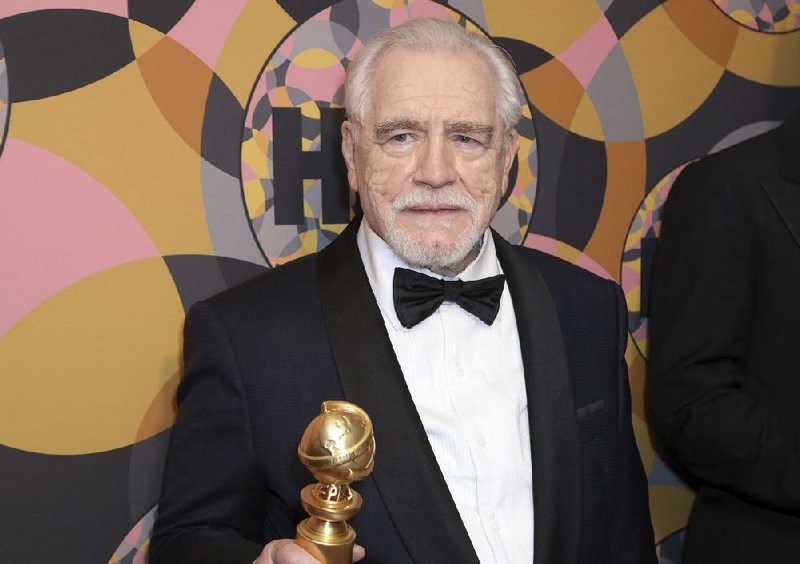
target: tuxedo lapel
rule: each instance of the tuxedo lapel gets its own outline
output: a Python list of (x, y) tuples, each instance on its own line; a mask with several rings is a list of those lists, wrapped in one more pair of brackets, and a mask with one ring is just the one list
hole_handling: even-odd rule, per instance
[(800, 246), (800, 111), (790, 119), (777, 131), (779, 142), (781, 176), (777, 178), (770, 178), (762, 181), (762, 186), (790, 231), (795, 242)]
[(319, 255), (317, 279), (327, 330), (346, 399), (364, 408), (373, 421), (376, 443), (376, 456), (373, 477), (382, 498), (404, 544), (414, 560), (419, 563), (446, 562), (470, 563), (478, 560), (462, 521), (439, 468), (395, 355), (356, 245), (357, 220)]
[(540, 273), (529, 261), (525, 261), (510, 244), (493, 232), (500, 263), (506, 276), (515, 311), (525, 374), (531, 442), (534, 498), (534, 564), (572, 564), (577, 562), (581, 534), (582, 504), (582, 492), (577, 423), (567, 362), (558, 316), (550, 293)]

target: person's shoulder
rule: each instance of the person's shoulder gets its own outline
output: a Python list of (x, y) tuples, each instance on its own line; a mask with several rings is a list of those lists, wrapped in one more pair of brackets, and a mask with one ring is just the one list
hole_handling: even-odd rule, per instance
[(613, 290), (616, 286), (616, 282), (589, 271), (573, 263), (540, 250), (521, 246), (515, 246), (515, 251), (522, 259), (531, 263), (540, 272), (551, 291), (558, 293), (565, 291), (572, 293), (577, 289), (585, 295), (598, 295), (609, 296), (609, 289)]
[(218, 309), (225, 309), (241, 307), (252, 307), (270, 304), (284, 304), (288, 305), (297, 300), (307, 300), (310, 293), (315, 295), (316, 254), (311, 254), (272, 268), (246, 281), (225, 290), (211, 297), (207, 301)]
[(780, 144), (779, 129), (772, 129), (711, 154), (702, 157), (690, 163), (682, 172), (676, 185), (686, 184), (691, 180), (695, 184), (702, 184), (709, 187), (725, 185), (749, 185), (754, 181), (779, 174)]
[(253, 278), (193, 304), (186, 313), (185, 334), (194, 335), (194, 339), (205, 339), (211, 327), (216, 327), (225, 331), (231, 343), (244, 349), (275, 352), (288, 344), (310, 341), (319, 337), (324, 330), (323, 313), (316, 282), (316, 255), (309, 255), (281, 266), (277, 266)]
[(773, 129), (692, 162), (681, 172), (670, 191), (666, 206), (666, 215), (677, 215), (689, 221), (697, 221), (716, 214), (732, 213), (738, 215), (747, 215), (750, 209), (756, 208), (761, 197), (759, 187), (763, 181), (780, 176), (780, 143), (779, 130)]
[(562, 324), (562, 329), (573, 336), (590, 327), (598, 340), (610, 339), (608, 343), (617, 342), (620, 324), (625, 322), (620, 317), (626, 309), (625, 299), (620, 288), (614, 280), (598, 275), (566, 260), (535, 249), (519, 248), (517, 252), (524, 260), (531, 261), (541, 277), (546, 293), (538, 298), (550, 299)]

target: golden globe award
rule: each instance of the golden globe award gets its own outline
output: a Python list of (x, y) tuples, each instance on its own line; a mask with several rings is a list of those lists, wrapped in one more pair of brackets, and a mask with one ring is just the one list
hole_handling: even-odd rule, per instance
[(359, 494), (350, 488), (350, 483), (364, 479), (373, 471), (375, 444), (371, 420), (364, 410), (353, 404), (342, 401), (324, 401), (321, 407), (321, 413), (309, 423), (298, 446), (298, 457), (318, 482), (304, 487), (301, 492), (301, 502), (309, 517), (298, 524), (296, 542), (324, 564), (352, 564), (352, 551), (356, 536), (355, 531), (347, 522), (359, 511), (362, 502)]

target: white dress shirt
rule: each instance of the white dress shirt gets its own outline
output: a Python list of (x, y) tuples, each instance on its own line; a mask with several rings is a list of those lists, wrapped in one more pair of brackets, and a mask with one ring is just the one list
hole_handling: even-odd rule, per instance
[[(444, 278), (425, 269), (412, 267), (401, 261), (363, 218), (357, 237), (358, 247), (400, 366), (440, 468), (481, 563), (531, 563), (533, 559), (533, 516), (532, 477), (526, 389), (515, 315), (507, 285), (503, 291), (498, 315), (491, 327), (452, 302), (444, 302), (434, 314), (410, 329), (403, 327), (396, 316), (393, 301), (393, 276), (395, 267), (410, 268), (438, 278)], [(491, 234), (487, 229), (479, 255), (457, 278), (466, 281), (502, 274)]]

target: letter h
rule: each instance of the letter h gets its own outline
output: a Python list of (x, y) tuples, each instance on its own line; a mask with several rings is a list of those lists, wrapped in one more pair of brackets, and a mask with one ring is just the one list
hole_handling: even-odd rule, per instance
[(317, 179), (321, 180), (322, 222), (328, 224), (343, 224), (349, 221), (349, 200), (346, 170), (341, 152), (341, 133), (340, 128), (345, 116), (344, 108), (320, 108), (320, 151), (303, 151), (302, 146), (302, 117), (300, 108), (273, 108), (273, 160), (275, 223), (279, 225), (300, 225), (304, 223), (303, 179)]

